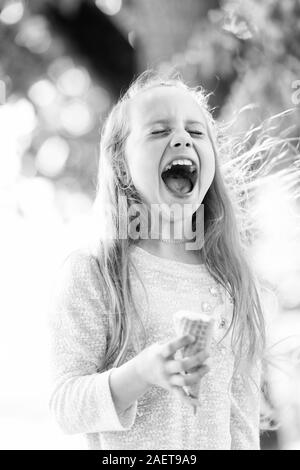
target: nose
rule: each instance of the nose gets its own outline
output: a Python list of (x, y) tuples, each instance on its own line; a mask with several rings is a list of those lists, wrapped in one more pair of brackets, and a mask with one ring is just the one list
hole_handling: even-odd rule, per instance
[(171, 140), (170, 145), (172, 147), (179, 148), (183, 147), (182, 148), (188, 147), (186, 148), (192, 147), (192, 142), (190, 134), (186, 132), (179, 132), (175, 133)]

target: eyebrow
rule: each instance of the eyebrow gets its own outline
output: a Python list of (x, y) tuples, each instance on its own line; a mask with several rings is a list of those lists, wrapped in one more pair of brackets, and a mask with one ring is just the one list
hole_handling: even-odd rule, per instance
[[(156, 124), (169, 124), (170, 122), (170, 120), (168, 119), (159, 119), (157, 120), (151, 121), (146, 123), (145, 125), (146, 127), (149, 126)], [(188, 120), (184, 122), (187, 124), (194, 124), (201, 125), (205, 130), (206, 126), (205, 123), (201, 122), (203, 121), (192, 120)]]

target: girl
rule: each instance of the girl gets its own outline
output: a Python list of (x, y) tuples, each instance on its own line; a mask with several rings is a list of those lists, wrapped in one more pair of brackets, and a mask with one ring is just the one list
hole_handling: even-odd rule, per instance
[[(265, 345), (264, 322), (258, 292), (243, 247), (234, 211), (219, 166), (216, 126), (208, 109), (206, 97), (201, 89), (191, 89), (178, 78), (165, 80), (151, 73), (143, 73), (112, 110), (103, 129), (101, 142), (98, 189), (95, 205), (95, 214), (100, 226), (97, 230), (95, 244), (72, 253), (65, 261), (54, 292), (51, 320), (53, 347), (54, 384), (49, 406), (63, 431), (70, 434), (85, 433), (90, 449), (259, 449), (259, 433), (261, 361)], [(182, 309), (203, 312), (214, 317), (215, 325), (209, 360), (202, 352), (184, 358), (178, 353), (195, 340), (192, 335), (176, 336), (172, 319), (176, 311)], [(137, 204), (142, 214), (134, 228), (128, 213)], [(161, 215), (161, 225), (154, 224), (152, 216), (145, 237), (145, 223), (153, 213)], [(187, 388), (201, 382), (199, 398), (190, 395)], [(124, 227), (124, 219), (128, 229), (125, 236), (120, 236), (120, 228)], [(184, 228), (184, 235), (175, 236), (180, 226)], [(204, 237), (203, 244), (186, 243), (202, 240), (201, 230)]]

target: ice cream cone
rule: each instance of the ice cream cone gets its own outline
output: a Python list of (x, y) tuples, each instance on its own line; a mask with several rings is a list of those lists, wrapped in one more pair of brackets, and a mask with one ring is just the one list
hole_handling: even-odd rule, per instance
[[(214, 319), (209, 315), (192, 311), (184, 310), (177, 311), (174, 316), (174, 324), (176, 333), (180, 336), (189, 334), (195, 337), (195, 341), (191, 344), (188, 345), (180, 351), (181, 357), (186, 357), (194, 355), (202, 351), (209, 352), (210, 344), (212, 336), (213, 330)], [(184, 388), (190, 397), (199, 398), (200, 384), (201, 383), (185, 387)], [(189, 373), (196, 371), (198, 367), (189, 370)]]

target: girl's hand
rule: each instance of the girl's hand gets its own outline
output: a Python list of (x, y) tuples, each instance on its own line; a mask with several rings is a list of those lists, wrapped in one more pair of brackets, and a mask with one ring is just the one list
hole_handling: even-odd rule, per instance
[[(156, 385), (166, 389), (175, 394), (184, 401), (194, 406), (200, 405), (197, 399), (189, 397), (185, 392), (183, 387), (199, 383), (200, 379), (209, 371), (209, 367), (202, 363), (208, 358), (208, 354), (201, 352), (194, 355), (180, 359), (175, 359), (174, 356), (178, 350), (194, 342), (195, 338), (190, 335), (184, 335), (168, 342), (164, 344), (155, 343), (142, 351), (136, 358), (136, 362), (137, 372), (141, 379), (149, 385)], [(193, 368), (193, 372), (189, 371)]]

